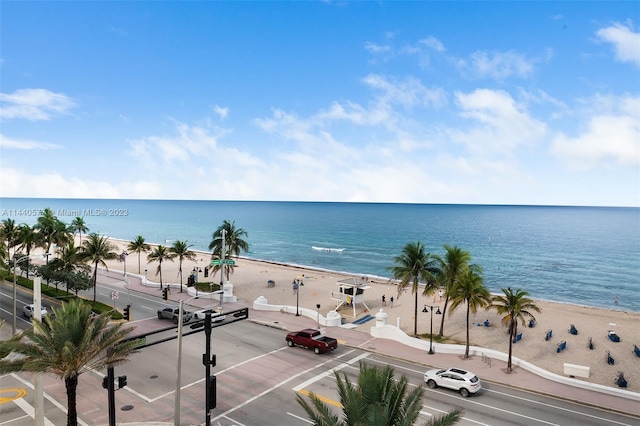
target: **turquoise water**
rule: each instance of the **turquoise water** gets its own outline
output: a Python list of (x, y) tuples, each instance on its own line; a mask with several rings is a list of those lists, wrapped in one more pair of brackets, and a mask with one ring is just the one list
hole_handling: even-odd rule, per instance
[[(63, 222), (70, 223), (75, 216), (83, 216), (91, 231), (126, 240), (142, 234), (148, 242), (171, 245), (174, 239), (188, 240), (194, 249), (206, 251), (214, 231), (226, 218), (247, 231), (250, 250), (246, 257), (283, 263), (385, 278), (389, 277), (388, 268), (406, 243), (420, 240), (432, 253), (443, 254), (443, 244), (456, 245), (471, 252), (474, 262), (483, 266), (486, 286), (494, 293), (507, 286), (524, 288), (537, 298), (614, 309), (640, 311), (640, 208), (448, 205), (271, 202), (38, 199), (18, 199), (0, 198), (1, 219), (12, 218), (19, 223), (34, 223), (41, 210), (49, 206)], [(614, 304), (614, 297), (619, 297), (619, 304)]]

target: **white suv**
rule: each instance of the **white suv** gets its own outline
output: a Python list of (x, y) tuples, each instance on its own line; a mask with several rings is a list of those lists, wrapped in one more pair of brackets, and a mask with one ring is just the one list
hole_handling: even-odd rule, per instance
[(465, 397), (478, 392), (481, 388), (481, 382), (475, 374), (458, 368), (449, 368), (447, 369), (435, 369), (426, 371), (424, 375), (424, 380), (430, 388), (443, 387), (459, 391), (462, 396)]
[[(33, 318), (35, 310), (35, 305), (33, 304), (28, 304), (30, 305), (25, 305), (23, 308), (23, 315), (28, 318)], [(41, 318), (45, 317), (48, 313), (47, 309), (45, 306), (41, 306)]]

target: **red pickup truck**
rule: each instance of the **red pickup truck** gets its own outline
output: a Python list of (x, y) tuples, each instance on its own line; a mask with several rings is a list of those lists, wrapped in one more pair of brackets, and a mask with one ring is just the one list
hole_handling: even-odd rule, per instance
[(337, 340), (333, 338), (325, 336), (318, 330), (314, 329), (306, 329), (287, 334), (286, 339), (288, 346), (301, 346), (312, 350), (317, 354), (328, 352), (337, 348)]

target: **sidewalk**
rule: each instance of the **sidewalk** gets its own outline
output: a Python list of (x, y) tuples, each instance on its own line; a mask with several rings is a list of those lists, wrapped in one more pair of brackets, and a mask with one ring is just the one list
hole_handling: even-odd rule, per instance
[[(478, 355), (465, 360), (458, 355), (436, 353), (431, 355), (424, 351), (404, 345), (394, 340), (372, 337), (369, 330), (374, 324), (374, 320), (353, 328), (341, 327), (329, 327), (327, 334), (339, 340), (340, 345), (347, 346), (413, 363), (426, 369), (459, 366), (474, 372), (482, 381), (498, 383), (520, 389), (609, 410), (640, 417), (640, 405), (631, 400), (591, 390), (583, 389), (545, 379), (521, 368), (515, 367), (511, 374), (506, 374), (506, 363), (495, 359), (485, 362)], [(317, 328), (317, 322), (305, 316), (272, 311), (256, 310), (249, 306), (249, 320), (285, 331), (293, 331), (305, 328)], [(190, 305), (203, 307), (218, 304), (218, 300), (202, 299), (189, 300)], [(172, 291), (170, 301), (178, 302), (192, 297), (186, 292)], [(154, 289), (132, 283), (130, 290), (157, 295)], [(224, 303), (224, 310), (228, 311), (248, 307), (241, 303)]]

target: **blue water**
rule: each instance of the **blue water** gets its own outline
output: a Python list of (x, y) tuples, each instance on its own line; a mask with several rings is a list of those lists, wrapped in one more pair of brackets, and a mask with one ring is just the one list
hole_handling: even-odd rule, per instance
[[(13, 218), (16, 222), (34, 224), (41, 209), (48, 207), (66, 224), (82, 214), (91, 231), (128, 241), (142, 234), (148, 242), (171, 245), (174, 240), (188, 240), (194, 249), (206, 251), (214, 231), (226, 218), (247, 231), (250, 250), (245, 257), (377, 277), (389, 277), (388, 268), (407, 242), (422, 241), (431, 253), (444, 254), (443, 244), (456, 245), (471, 252), (474, 262), (483, 267), (485, 283), (492, 292), (499, 292), (502, 287), (524, 288), (535, 298), (592, 306), (640, 312), (640, 209), (634, 208), (391, 204), (276, 202), (38, 199), (20, 199), (0, 198), (0, 219)], [(619, 297), (619, 303), (614, 305), (614, 297)]]

